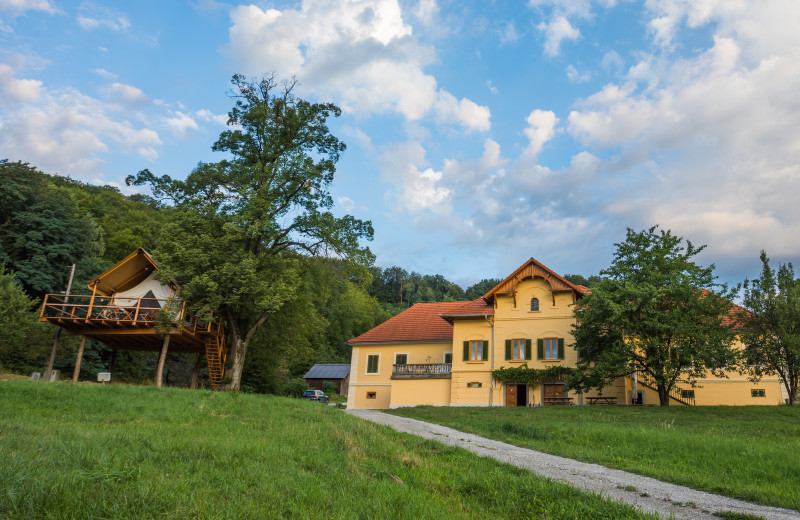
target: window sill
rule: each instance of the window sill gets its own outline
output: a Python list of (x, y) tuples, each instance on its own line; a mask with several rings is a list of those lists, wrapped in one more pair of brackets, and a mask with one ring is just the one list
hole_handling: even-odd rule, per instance
[(537, 361), (540, 361), (546, 363), (557, 363), (562, 362), (565, 360), (559, 359), (541, 359)]
[(526, 363), (531, 361), (533, 360), (517, 359), (513, 359), (509, 360), (504, 360), (510, 363)]
[(488, 362), (489, 361), (485, 361), (479, 360), (481, 361), (470, 360), (472, 361), (465, 361), (465, 363), (470, 364), (483, 364)]

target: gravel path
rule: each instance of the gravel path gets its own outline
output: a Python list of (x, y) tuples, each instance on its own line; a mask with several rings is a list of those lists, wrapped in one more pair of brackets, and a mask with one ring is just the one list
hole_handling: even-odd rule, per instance
[(464, 448), (481, 456), (488, 457), (531, 471), (541, 476), (566, 483), (582, 489), (596, 492), (611, 498), (631, 504), (640, 510), (678, 519), (697, 519), (720, 520), (713, 512), (733, 512), (752, 515), (771, 520), (800, 519), (800, 512), (779, 508), (763, 506), (659, 481), (651, 478), (519, 447), (423, 421), (395, 416), (372, 410), (348, 409), (346, 413), (404, 432), (435, 440), (445, 444)]

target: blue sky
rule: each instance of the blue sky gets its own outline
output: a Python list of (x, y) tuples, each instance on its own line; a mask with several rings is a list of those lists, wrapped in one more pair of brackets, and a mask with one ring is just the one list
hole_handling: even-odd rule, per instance
[(657, 224), (708, 248), (699, 260), (715, 264), (722, 280), (734, 283), (759, 274), (759, 250), (782, 262), (800, 258), (800, 30), (800, 2), (789, 0), (531, 0), (524, 2), (417, 0), (306, 0), (299, 2), (66, 2), (55, 0), (0, 0), (0, 156), (89, 182), (123, 186), (125, 176), (144, 169), (183, 178), (198, 162), (222, 159), (209, 148), (225, 125), (231, 74), (238, 72), (254, 77), (273, 71), (280, 78), (298, 77), (302, 98), (336, 102), (344, 112), (330, 127), (348, 145), (332, 188), (337, 211), (373, 221), (376, 237), (370, 245), (380, 266), (398, 265), (426, 274), (438, 273), (465, 286), (484, 278), (505, 276), (532, 256), (561, 273), (595, 274), (610, 263), (614, 248), (629, 227), (639, 230)]

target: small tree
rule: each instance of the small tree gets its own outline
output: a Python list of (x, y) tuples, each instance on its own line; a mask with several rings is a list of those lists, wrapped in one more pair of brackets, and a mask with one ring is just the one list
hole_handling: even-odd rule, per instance
[(591, 292), (582, 299), (576, 308), (577, 325), (572, 332), (579, 355), (578, 372), (569, 382), (571, 387), (581, 390), (602, 388), (617, 378), (641, 372), (654, 382), (662, 406), (668, 405), (670, 391), (679, 383), (693, 384), (708, 371), (724, 377), (724, 369), (735, 365), (736, 353), (732, 348), (735, 332), (722, 321), (729, 314), (735, 292), (717, 283), (713, 272), (714, 266), (700, 267), (692, 259), (706, 247), (694, 247), (692, 243), (655, 227), (637, 233), (628, 228), (625, 241), (616, 245), (617, 249), (611, 266), (600, 273), (603, 279), (593, 285)]
[(300, 270), (297, 259), (302, 255), (331, 256), (369, 265), (373, 258), (369, 250), (360, 246), (359, 239), (372, 239), (372, 225), (349, 216), (335, 217), (328, 211), (334, 203), (327, 189), (333, 180), (336, 162), (346, 146), (328, 131), (327, 118), (341, 114), (339, 108), (332, 104), (311, 103), (293, 96), (296, 82), (285, 83), (281, 89), (271, 75), (253, 83), (240, 75), (233, 75), (235, 105), (229, 114), (229, 129), (223, 132), (211, 149), (229, 153), (232, 158), (211, 164), (200, 164), (183, 182), (166, 176), (156, 177), (146, 169), (125, 180), (130, 185), (150, 184), (156, 198), (171, 201), (173, 207), (155, 255), (163, 265), (158, 276), (175, 279), (182, 284), (185, 298), (207, 311), (215, 310), (223, 315), (230, 348), (229, 356), (231, 388), (238, 391), (248, 346), (259, 328), (293, 296), (299, 284)]
[(798, 388), (800, 384), (800, 280), (795, 279), (792, 263), (780, 264), (776, 275), (770, 266), (766, 252), (762, 251), (760, 257), (762, 264), (761, 276), (751, 281), (746, 279), (744, 283), (744, 308), (736, 316), (742, 340), (747, 347), (743, 356), (741, 371), (749, 375), (751, 381), (757, 381), (766, 375), (779, 375), (788, 393), (789, 404), (793, 405), (797, 398)]

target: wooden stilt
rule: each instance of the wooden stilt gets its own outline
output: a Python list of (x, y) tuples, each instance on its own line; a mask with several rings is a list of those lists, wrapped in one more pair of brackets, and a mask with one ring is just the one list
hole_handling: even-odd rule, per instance
[(75, 383), (77, 382), (79, 377), (82, 360), (85, 345), (86, 341), (86, 336), (82, 336), (80, 342), (76, 358), (75, 366), (72, 378), (72, 382)]
[(196, 389), (197, 387), (198, 379), (203, 357), (203, 353), (199, 353), (192, 374), (190, 386), (189, 389)]
[(111, 357), (109, 363), (109, 372), (113, 372), (115, 371), (115, 367), (117, 354), (117, 349), (113, 349), (111, 353)]
[(154, 381), (156, 387), (162, 387), (163, 370), (168, 349), (170, 339), (170, 335), (168, 333), (164, 338), (159, 358)]

